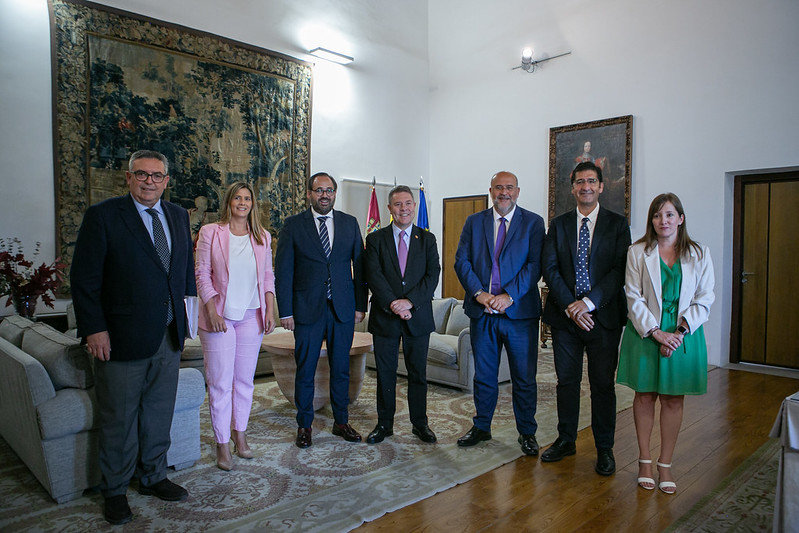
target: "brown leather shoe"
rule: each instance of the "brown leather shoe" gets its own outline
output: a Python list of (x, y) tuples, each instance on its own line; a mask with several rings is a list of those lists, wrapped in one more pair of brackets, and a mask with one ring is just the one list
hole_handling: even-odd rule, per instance
[(332, 430), (332, 435), (343, 437), (346, 441), (351, 442), (361, 442), (362, 438), (360, 434), (353, 428), (348, 424), (334, 424)]
[(309, 448), (312, 444), (312, 438), (311, 436), (312, 432), (311, 428), (298, 428), (297, 435), (295, 443), (297, 447), (302, 448)]

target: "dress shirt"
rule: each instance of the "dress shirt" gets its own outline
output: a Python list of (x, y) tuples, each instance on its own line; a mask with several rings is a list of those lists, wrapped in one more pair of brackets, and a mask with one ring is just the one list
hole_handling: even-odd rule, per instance
[(410, 234), (412, 230), (413, 224), (409, 225), (406, 229), (401, 229), (392, 223), (393, 236), (394, 236), (395, 249), (399, 255), (399, 244), (400, 232), (405, 231), (404, 240), (406, 244), (409, 250), (410, 242)]
[(333, 211), (332, 209), (325, 215), (318, 214), (313, 208), (309, 208), (314, 219), (314, 224), (318, 234), (319, 232), (319, 222), (318, 218), (322, 216), (326, 216), (328, 218), (324, 221), (327, 227), (331, 252), (333, 247), (334, 237)]
[[(147, 230), (152, 241), (154, 242), (153, 226), (152, 221), (152, 216), (147, 211), (148, 207), (138, 202), (131, 196), (134, 204)], [(160, 199), (153, 207), (157, 212), (165, 233), (170, 252), (172, 248), (171, 235), (169, 226)]]
[[(579, 244), (579, 233), (583, 219), (587, 217), (589, 220), (587, 224), (589, 231), (589, 262), (590, 260), (590, 248), (592, 243), (593, 235), (599, 210), (599, 203), (595, 207), (588, 215), (584, 215), (579, 211), (579, 207), (576, 208), (577, 214), (577, 222), (576, 227), (577, 237), (577, 241)], [(583, 297), (582, 301), (587, 305), (589, 313), (596, 309), (596, 305), (587, 297)]]
[(256, 261), (249, 233), (240, 237), (230, 232), (228, 252), (229, 262), (228, 267), (229, 277), (223, 313), (224, 318), (235, 321), (241, 320), (248, 309), (260, 309), (260, 301), (258, 291), (258, 278)]
[[(515, 212), (516, 207), (514, 206), (508, 214), (503, 216), (496, 211), (496, 208), (493, 209), (494, 225), (494, 234), (493, 238), (495, 247), (496, 250), (496, 242), (501, 218), (505, 218), (506, 222), (505, 221), (506, 239), (507, 241), (507, 233), (513, 216)], [(493, 283), (493, 279), (489, 279), (489, 289)], [(492, 258), (491, 258), (493, 263), (493, 256)]]

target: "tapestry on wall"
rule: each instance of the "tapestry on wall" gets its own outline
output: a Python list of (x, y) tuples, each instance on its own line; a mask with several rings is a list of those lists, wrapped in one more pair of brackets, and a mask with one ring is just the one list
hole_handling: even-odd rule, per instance
[(284, 55), (195, 30), (79, 0), (50, 0), (54, 91), (54, 143), (57, 251), (69, 265), (84, 212), (93, 203), (127, 192), (125, 172), (130, 155), (141, 148), (162, 151), (169, 160), (170, 182), (163, 198), (188, 209), (194, 236), (203, 224), (216, 220), (221, 199), (228, 184), (243, 180), (253, 185), (265, 225), (274, 235), (286, 217), (303, 209), (309, 161), (312, 65)]

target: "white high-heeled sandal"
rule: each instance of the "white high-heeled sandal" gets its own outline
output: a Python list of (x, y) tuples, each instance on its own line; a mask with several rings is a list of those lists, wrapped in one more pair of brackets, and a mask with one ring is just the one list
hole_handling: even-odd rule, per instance
[[(655, 479), (648, 477), (638, 477), (637, 480), (638, 486), (646, 490), (654, 490), (655, 486)], [(651, 464), (653, 460), (638, 459), (639, 464)], [(651, 485), (652, 486), (645, 486), (644, 483)]]
[[(662, 481), (658, 483), (659, 489), (664, 493), (670, 495), (676, 493), (676, 483), (672, 481)], [(658, 467), (667, 468), (671, 468), (672, 464), (666, 464), (659, 462), (656, 463)], [(672, 490), (666, 490), (670, 488)]]

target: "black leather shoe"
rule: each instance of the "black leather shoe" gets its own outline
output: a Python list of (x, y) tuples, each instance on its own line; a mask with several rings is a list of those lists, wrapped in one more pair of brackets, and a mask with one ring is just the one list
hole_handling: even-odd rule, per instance
[(597, 460), (595, 470), (598, 475), (609, 476), (615, 473), (616, 469), (615, 461), (612, 449), (609, 448), (597, 449)]
[(383, 441), (385, 437), (393, 435), (393, 430), (388, 427), (378, 423), (374, 429), (367, 437), (366, 442), (369, 444), (375, 444)]
[(172, 482), (169, 479), (166, 478), (150, 486), (147, 486), (140, 484), (138, 492), (143, 495), (152, 495), (164, 501), (172, 501), (176, 502), (185, 501), (188, 497), (188, 493), (186, 489)]
[(132, 520), (132, 513), (125, 494), (105, 498), (104, 507), (104, 517), (106, 521), (112, 524), (117, 525), (128, 523)]
[(426, 423), (424, 426), (413, 426), (412, 433), (416, 436), (422, 441), (426, 443), (435, 443), (437, 440), (436, 436)]
[(537, 456), (539, 453), (539, 446), (535, 437), (535, 435), (529, 435), (519, 434), (518, 441), (524, 454), (530, 456)]
[(574, 442), (567, 442), (558, 437), (554, 443), (546, 450), (545, 450), (541, 456), (541, 462), (555, 462), (559, 461), (565, 457), (576, 454), (576, 447)]
[(470, 430), (457, 441), (457, 445), (461, 447), (468, 447), (473, 446), (482, 441), (486, 441), (491, 440), (492, 437), (490, 431), (485, 431), (473, 426)]
[(361, 442), (362, 438), (360, 434), (353, 428), (348, 424), (334, 424), (332, 430), (332, 434), (336, 436), (340, 436), (349, 442)]
[(300, 448), (309, 448), (312, 444), (312, 432), (311, 428), (298, 428), (297, 432), (297, 436), (295, 441), (295, 445)]

